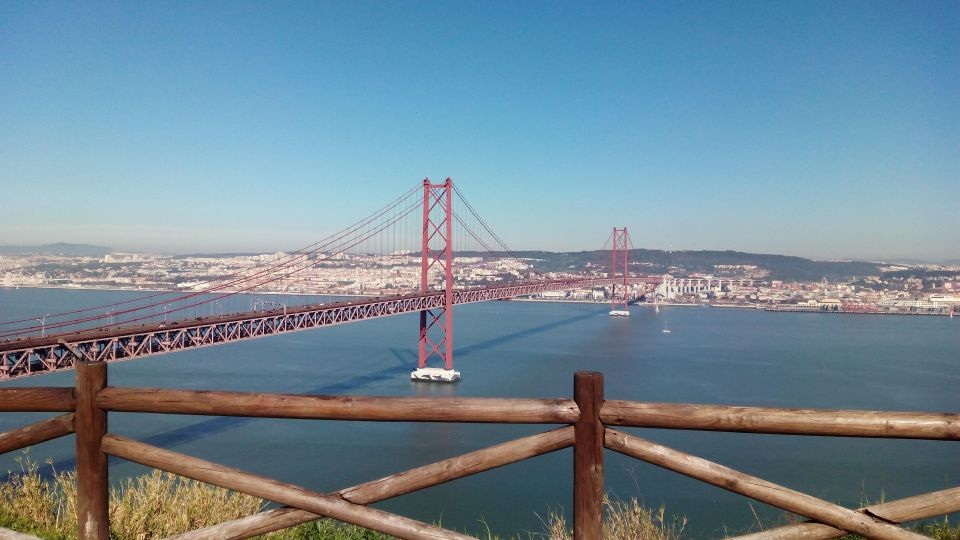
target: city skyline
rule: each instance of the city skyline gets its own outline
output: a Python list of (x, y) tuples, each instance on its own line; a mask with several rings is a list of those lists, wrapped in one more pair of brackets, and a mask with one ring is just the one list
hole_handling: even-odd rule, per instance
[(0, 30), (0, 177), (7, 208), (0, 220), (0, 244), (91, 243), (126, 250), (174, 252), (291, 251), (349, 224), (423, 179), (451, 176), (514, 249), (597, 250), (613, 225), (630, 227), (636, 247), (679, 250), (724, 249), (828, 259), (882, 260), (904, 258), (938, 261), (959, 258), (960, 115), (954, 103), (960, 86), (960, 5), (945, 2), (921, 4), (814, 3), (801, 6), (743, 3), (734, 10), (699, 2), (672, 6), (607, 3), (599, 5), (325, 4), (284, 4), (281, 9), (255, 3), (128, 5), (5, 4)]

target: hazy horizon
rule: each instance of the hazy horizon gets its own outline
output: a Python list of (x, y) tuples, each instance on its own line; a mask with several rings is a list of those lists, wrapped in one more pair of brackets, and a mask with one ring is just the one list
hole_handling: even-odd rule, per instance
[[(235, 253), (246, 254), (265, 254), (297, 251), (305, 246), (291, 247), (284, 249), (266, 247), (259, 249), (220, 249), (216, 248), (195, 250), (183, 249), (173, 249), (169, 250), (111, 246), (103, 243), (55, 241), (36, 244), (0, 244), (0, 248), (7, 247), (40, 247), (56, 245), (78, 245), (109, 249), (115, 253), (134, 253), (165, 256), (170, 255), (178, 256), (196, 254), (214, 254), (218, 255)], [(629, 248), (632, 250), (671, 251), (681, 252), (688, 251), (722, 252), (727, 251), (753, 254), (797, 257), (824, 262), (839, 261), (888, 262), (894, 263), (898, 262), (909, 261), (925, 264), (960, 264), (960, 258), (948, 257), (937, 259), (920, 259), (909, 257), (891, 257), (857, 258), (853, 257), (825, 258), (810, 257), (801, 254), (780, 252), (762, 252), (728, 248), (709, 248), (695, 249), (646, 247), (641, 245)], [(531, 251), (540, 251), (557, 253), (589, 251), (596, 251), (601, 248), (593, 248), (566, 250), (546, 249), (534, 247), (530, 248), (516, 248), (516, 252)], [(607, 252), (611, 249), (606, 247)]]

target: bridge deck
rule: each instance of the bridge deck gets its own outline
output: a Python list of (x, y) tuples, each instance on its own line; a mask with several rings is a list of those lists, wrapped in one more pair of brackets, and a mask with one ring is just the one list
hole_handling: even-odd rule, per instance
[[(383, 297), (319, 305), (312, 305), (200, 318), (129, 327), (103, 328), (0, 343), (0, 381), (73, 368), (78, 360), (113, 362), (191, 349), (369, 319), (439, 308), (443, 306), (444, 290), (392, 297)], [(455, 290), (453, 296), (454, 305), (502, 299), (556, 290), (611, 285), (612, 278), (578, 278), (503, 285), (491, 287)], [(631, 278), (630, 282), (643, 282), (644, 278)]]

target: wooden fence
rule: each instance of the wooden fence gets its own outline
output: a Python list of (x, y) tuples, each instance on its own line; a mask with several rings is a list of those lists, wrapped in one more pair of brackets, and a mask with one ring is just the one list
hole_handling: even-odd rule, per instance
[[(108, 540), (108, 455), (279, 503), (282, 507), (173, 537), (179, 539), (241, 539), (328, 517), (403, 538), (468, 538), (462, 534), (366, 506), (376, 502), (572, 446), (574, 457), (573, 499), (574, 538), (597, 539), (602, 538), (602, 501), (604, 493), (604, 450), (609, 449), (809, 518), (810, 521), (748, 535), (744, 539), (833, 538), (851, 532), (870, 538), (893, 539), (924, 538), (897, 524), (960, 511), (960, 487), (851, 510), (615, 429), (611, 426), (802, 435), (960, 440), (960, 414), (948, 414), (741, 407), (604, 400), (603, 375), (593, 372), (575, 373), (573, 400), (464, 398), (350, 397), (108, 387), (106, 363), (78, 363), (76, 388), (0, 388), (0, 412), (54, 411), (66, 414), (0, 434), (0, 453), (75, 433), (78, 488), (78, 535), (81, 540)], [(559, 428), (496, 445), (327, 494), (251, 474), (109, 433), (107, 419), (109, 411), (151, 413), (365, 421), (561, 424)]]

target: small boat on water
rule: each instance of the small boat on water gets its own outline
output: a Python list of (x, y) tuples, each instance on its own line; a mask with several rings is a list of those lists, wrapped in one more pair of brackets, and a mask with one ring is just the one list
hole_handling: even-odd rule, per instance
[(629, 317), (630, 315), (630, 311), (628, 310), (613, 310), (609, 312), (609, 316), (616, 317)]

